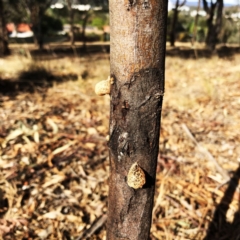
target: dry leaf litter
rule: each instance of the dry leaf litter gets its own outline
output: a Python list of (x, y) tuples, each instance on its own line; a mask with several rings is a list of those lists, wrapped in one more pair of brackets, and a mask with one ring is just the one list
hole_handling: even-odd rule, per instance
[[(34, 93), (20, 92), (14, 97), (1, 94), (0, 123), (0, 237), (4, 239), (106, 239), (106, 221), (109, 165), (107, 142), (109, 111), (109, 96), (99, 97), (94, 94), (94, 84), (109, 75), (109, 61), (106, 55), (93, 55), (82, 58), (63, 58), (57, 61), (49, 60), (43, 64), (49, 65), (54, 71), (77, 74), (79, 80), (64, 82)], [(155, 201), (151, 234), (151, 239), (204, 239), (214, 216), (214, 211), (222, 199), (228, 186), (228, 180), (233, 176), (239, 165), (240, 157), (239, 133), (240, 125), (240, 56), (236, 55), (231, 59), (220, 59), (215, 56), (211, 59), (187, 60), (171, 57), (166, 58), (166, 89), (162, 114), (162, 121)], [(18, 67), (15, 73), (2, 67), (7, 65), (11, 68), (24, 61), (19, 57), (0, 60), (0, 78), (16, 78)], [(239, 209), (239, 190), (237, 186), (226, 213), (226, 221), (230, 227)], [(229, 239), (229, 227), (218, 239)], [(231, 228), (239, 236), (239, 228)], [(220, 223), (219, 228), (225, 229)]]

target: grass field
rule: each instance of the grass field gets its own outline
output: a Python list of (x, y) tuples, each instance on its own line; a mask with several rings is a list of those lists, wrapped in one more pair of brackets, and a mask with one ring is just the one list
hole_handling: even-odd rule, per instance
[[(106, 137), (108, 133), (109, 107), (110, 96), (99, 97), (94, 94), (94, 85), (99, 81), (107, 78), (109, 74), (109, 53), (105, 52), (84, 54), (59, 55), (53, 51), (48, 55), (37, 58), (32, 57), (30, 52), (24, 56), (16, 54), (0, 60), (0, 215), (0, 236), (5, 239), (106, 239), (105, 227), (107, 208), (108, 178), (109, 164)], [(239, 197), (240, 159), (240, 55), (236, 54), (223, 58), (216, 56), (210, 58), (202, 57), (196, 60), (180, 54), (166, 57), (166, 74), (165, 93), (162, 114), (160, 149), (158, 160), (156, 192), (151, 233), (151, 239), (175, 240), (196, 239), (221, 240), (238, 239), (240, 235)]]

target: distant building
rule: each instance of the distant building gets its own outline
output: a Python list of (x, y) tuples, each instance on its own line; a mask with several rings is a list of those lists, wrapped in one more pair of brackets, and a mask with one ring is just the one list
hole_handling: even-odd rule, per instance
[(14, 23), (8, 23), (6, 26), (7, 32), (10, 33), (14, 31), (15, 30), (15, 26)]
[(89, 4), (84, 5), (82, 4), (72, 4), (72, 8), (75, 9), (79, 10), (80, 11), (89, 11), (91, 9), (91, 5)]
[[(72, 0), (72, 9), (75, 9), (81, 11), (89, 11), (91, 9), (95, 10), (93, 11), (98, 11), (103, 9), (103, 5), (97, 4), (97, 3), (93, 5), (87, 4), (83, 4), (82, 1), (78, 0)], [(51, 6), (49, 6), (53, 9), (59, 9), (63, 8), (67, 5), (66, 0), (53, 0)]]
[(184, 6), (180, 6), (179, 9), (178, 7), (179, 11), (185, 12), (189, 12), (190, 11), (190, 7), (188, 6), (182, 5)]
[[(169, 0), (168, 3), (168, 11), (172, 11), (175, 7), (175, 1), (173, 4), (172, 0)], [(181, 6), (177, 9), (180, 11), (190, 12), (188, 11), (190, 11), (190, 7), (185, 5)]]
[(190, 12), (190, 16), (193, 17), (195, 17), (198, 13), (199, 16), (203, 16), (203, 17), (207, 16), (207, 13), (203, 10), (198, 10), (200, 11), (194, 10)]
[(65, 6), (61, 3), (54, 3), (56, 4), (53, 4), (50, 6), (52, 9), (56, 9), (54, 8), (59, 9), (65, 8), (63, 7)]
[(14, 23), (8, 23), (6, 26), (8, 33), (10, 38), (23, 38), (32, 37), (33, 35), (33, 33), (29, 24), (23, 23), (21, 23), (16, 26), (15, 25)]
[(234, 13), (230, 14), (230, 18), (231, 18), (235, 21), (239, 21), (240, 17), (240, 12), (236, 12), (238, 13)]
[(65, 8), (64, 7), (66, 4), (67, 3), (63, 0), (53, 0), (51, 6), (49, 6), (53, 9), (56, 9), (54, 8), (59, 9)]

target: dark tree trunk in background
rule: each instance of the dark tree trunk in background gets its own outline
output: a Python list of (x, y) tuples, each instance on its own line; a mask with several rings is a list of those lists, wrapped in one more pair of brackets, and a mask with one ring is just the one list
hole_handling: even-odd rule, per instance
[(171, 26), (170, 37), (170, 44), (171, 46), (175, 46), (176, 34), (176, 27), (178, 20), (179, 9), (178, 8), (182, 6), (186, 3), (186, 0), (184, 0), (180, 5), (179, 0), (176, 0), (175, 9), (174, 7), (173, 13), (173, 17)]
[(29, 5), (29, 8), (31, 15), (32, 30), (34, 34), (34, 42), (37, 47), (38, 45), (39, 50), (42, 50), (43, 48), (43, 41), (42, 24), (42, 18), (44, 13), (42, 13), (41, 9), (39, 4), (35, 4), (31, 3), (33, 4)]
[[(209, 49), (213, 51), (215, 49), (216, 45), (218, 42), (218, 40), (222, 25), (222, 20), (223, 6), (223, 0), (216, 0), (216, 2), (211, 2), (208, 6), (208, 4), (207, 0), (203, 0), (203, 3), (204, 9), (208, 15), (207, 17), (207, 21), (208, 31), (206, 39), (206, 44)], [(216, 17), (214, 20), (215, 12), (216, 13)]]
[(5, 17), (5, 12), (4, 7), (3, 0), (0, 0), (0, 57), (1, 57), (10, 53), (8, 46), (8, 38), (6, 26)]
[(46, 10), (49, 8), (52, 2), (52, 0), (45, 0), (39, 1), (41, 0), (35, 1), (27, 1), (25, 0), (25, 6), (29, 9), (31, 16), (32, 30), (34, 34), (34, 41), (37, 46), (38, 46), (39, 50), (42, 50), (44, 45), (44, 34), (42, 26), (43, 25), (42, 22), (43, 21)]
[(70, 38), (71, 47), (72, 46), (74, 46), (75, 40), (74, 24), (74, 13), (73, 8), (70, 13), (70, 35), (71, 33)]
[(70, 40), (71, 46), (74, 46), (75, 40), (74, 24), (74, 9), (72, 9), (72, 0), (67, 0), (67, 5), (69, 14), (70, 28)]
[(37, 28), (37, 41), (39, 50), (43, 50), (43, 45), (44, 41), (43, 39), (42, 24), (42, 19), (43, 15), (41, 14), (40, 14), (38, 23)]
[(219, 35), (221, 31), (222, 25), (223, 11), (224, 5), (223, 0), (219, 0), (217, 6), (217, 12), (216, 17), (215, 30), (216, 34), (218, 37), (219, 39)]
[[(111, 76), (115, 81), (111, 88), (110, 119), (110, 138), (109, 142), (110, 160), (109, 197), (107, 229), (107, 240), (148, 240), (152, 218), (152, 209), (153, 205), (157, 160), (159, 144), (160, 121), (164, 87), (166, 30), (167, 22), (167, 7), (168, 1), (164, 0), (125, 1), (119, 0), (111, 0), (110, 6), (111, 47), (110, 60)], [(128, 186), (127, 181), (127, 176), (130, 168), (136, 161), (146, 174), (146, 184), (141, 189), (134, 189)]]
[(196, 60), (198, 57), (198, 53), (196, 48), (195, 47), (195, 42), (197, 39), (198, 26), (199, 12), (201, 4), (201, 0), (198, 0), (197, 13), (195, 17), (193, 32), (192, 38), (191, 41), (195, 56)]
[(192, 40), (194, 46), (194, 43), (197, 39), (197, 30), (198, 26), (199, 12), (201, 4), (201, 0), (198, 0), (197, 13), (195, 17), (194, 24), (193, 35)]
[(87, 11), (84, 17), (83, 16), (82, 30), (81, 34), (83, 45), (83, 50), (86, 50), (86, 31), (87, 23), (91, 14), (90, 10), (91, 11), (90, 9), (88, 12)]

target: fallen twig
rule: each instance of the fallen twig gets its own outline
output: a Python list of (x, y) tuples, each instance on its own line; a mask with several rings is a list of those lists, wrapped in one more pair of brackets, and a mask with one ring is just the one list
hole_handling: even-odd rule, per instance
[(182, 128), (186, 133), (188, 136), (194, 143), (198, 148), (200, 152), (201, 152), (206, 156), (208, 160), (214, 164), (217, 171), (221, 174), (224, 179), (224, 181), (229, 181), (230, 178), (227, 172), (220, 166), (216, 160), (208, 150), (199, 144), (192, 134), (188, 128), (185, 124), (182, 124)]
[(103, 215), (96, 220), (89, 229), (85, 230), (76, 240), (86, 239), (91, 237), (96, 231), (104, 225), (107, 219), (107, 215), (105, 214)]

